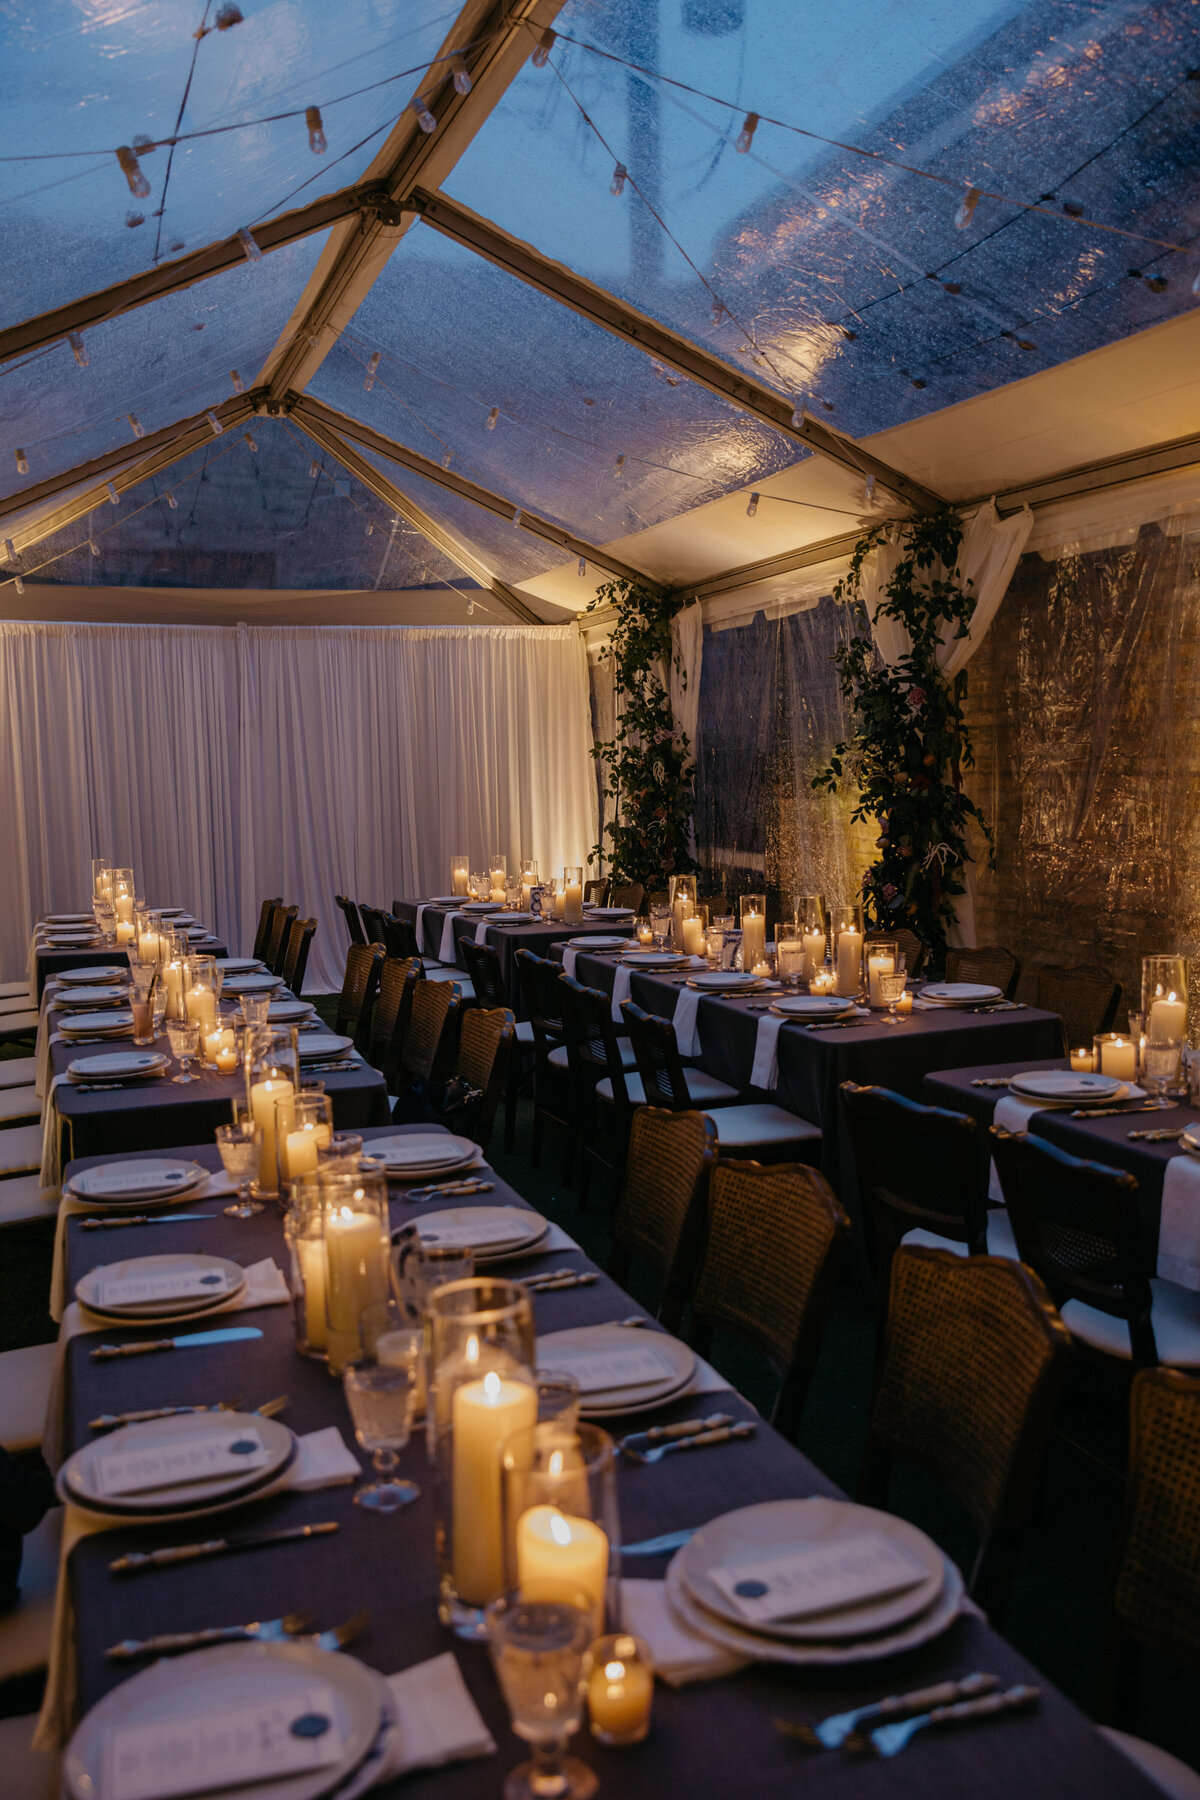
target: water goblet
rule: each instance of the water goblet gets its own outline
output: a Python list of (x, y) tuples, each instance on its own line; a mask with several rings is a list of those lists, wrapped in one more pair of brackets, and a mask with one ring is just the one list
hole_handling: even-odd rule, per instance
[(577, 1758), (565, 1754), (567, 1742), (583, 1723), (584, 1658), (593, 1637), (593, 1618), (590, 1606), (500, 1599), (487, 1608), (489, 1650), (515, 1733), (532, 1746), (532, 1759), (513, 1770), (504, 1783), (504, 1800), (586, 1800), (598, 1787), (593, 1771)]
[(900, 971), (886, 972), (877, 976), (878, 989), (882, 1002), (888, 1006), (888, 1014), (883, 1022), (889, 1025), (896, 1025), (904, 1022), (897, 1014), (897, 1007), (904, 993), (907, 977), (902, 968)]
[(272, 995), (268, 994), (245, 994), (240, 997), (240, 1003), (244, 1025), (247, 1030), (269, 1024), (269, 1011)]
[(243, 1111), (235, 1123), (216, 1127), (215, 1137), (225, 1171), (237, 1187), (238, 1200), (222, 1209), (227, 1216), (242, 1219), (249, 1218), (265, 1210), (262, 1203), (250, 1199), (250, 1189), (258, 1171), (262, 1139), (262, 1127)]
[(656, 949), (661, 951), (665, 948), (666, 940), (672, 926), (673, 916), (671, 907), (651, 907), (650, 920)]
[(371, 1452), (377, 1480), (355, 1492), (354, 1503), (370, 1510), (390, 1514), (420, 1497), (418, 1485), (395, 1474), (400, 1452), (409, 1442), (423, 1365), (423, 1330), (408, 1323), (395, 1301), (382, 1301), (365, 1309), (359, 1318), (363, 1355), (348, 1363), (343, 1373), (344, 1389), (359, 1446)]
[(171, 1019), (166, 1026), (167, 1038), (173, 1055), (180, 1064), (180, 1072), (172, 1078), (173, 1084), (185, 1084), (197, 1079), (189, 1071), (191, 1060), (196, 1054), (199, 1044), (200, 1027), (198, 1021)]
[(1157, 1095), (1146, 1104), (1155, 1109), (1168, 1109), (1174, 1104), (1167, 1096), (1167, 1087), (1178, 1073), (1184, 1040), (1180, 1037), (1159, 1039), (1147, 1039), (1144, 1049), (1144, 1078), (1153, 1095)]

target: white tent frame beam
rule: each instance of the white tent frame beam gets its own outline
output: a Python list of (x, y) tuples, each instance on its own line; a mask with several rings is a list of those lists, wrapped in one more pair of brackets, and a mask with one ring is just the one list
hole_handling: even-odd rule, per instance
[(940, 496), (894, 468), (852, 439), (803, 413), (795, 424), (789, 400), (636, 309), (443, 194), (417, 189), (407, 200), (426, 224), (588, 320), (801, 444), (865, 479), (873, 476), (877, 484), (917, 512), (934, 513), (947, 504)]
[[(525, 63), (541, 30), (553, 23), (564, 0), (467, 0), (434, 62), (421, 97), (438, 124), (433, 134), (423, 133), (411, 108), (406, 109), (366, 172), (365, 181), (383, 184), (393, 209), (349, 222), (334, 231), (292, 316), (256, 379), (276, 400), (307, 385), (377, 279), (415, 216), (399, 207), (419, 181), (436, 187), (453, 169)], [(460, 53), (471, 77), (471, 91), (463, 96), (455, 89), (449, 56)]]
[(541, 624), (540, 618), (526, 602), (481, 563), (471, 550), (441, 526), (390, 482), (368, 461), (326, 424), (297, 412), (292, 415), (295, 423), (314, 442), (397, 514), (406, 519), (431, 543), (483, 588), (489, 591), (524, 624)]

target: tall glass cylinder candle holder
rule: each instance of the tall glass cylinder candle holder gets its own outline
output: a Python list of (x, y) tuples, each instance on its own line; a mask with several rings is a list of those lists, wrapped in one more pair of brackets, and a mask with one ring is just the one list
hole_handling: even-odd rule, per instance
[(278, 1191), (287, 1195), (297, 1178), (317, 1172), (322, 1148), (332, 1141), (332, 1101), (326, 1093), (303, 1090), (291, 1096), (282, 1096), (275, 1102), (275, 1132), (277, 1153)]
[(740, 900), (740, 913), (742, 937), (742, 967), (748, 974), (765, 961), (766, 917), (766, 896), (762, 894), (744, 894)]
[(862, 905), (857, 903), (834, 907), (831, 911), (831, 928), (833, 943), (834, 993), (843, 997), (856, 997), (861, 990), (864, 938)]
[(608, 1617), (619, 1624), (620, 1534), (614, 1443), (608, 1433), (592, 1423), (579, 1423), (573, 1428), (556, 1418), (522, 1428), (506, 1441), (501, 1452), (506, 1590), (524, 1601), (555, 1601), (586, 1606), (592, 1614), (594, 1636), (603, 1635)]
[(92, 859), (92, 890), (94, 899), (112, 900), (112, 874), (111, 865), (108, 859), (102, 857)]
[(530, 910), (533, 891), (539, 886), (538, 865), (536, 859), (526, 859), (522, 862), (520, 874), (520, 897), (521, 907), (526, 911)]
[(439, 1617), (463, 1636), (482, 1636), (484, 1607), (504, 1591), (505, 1569), (501, 1501), (501, 1447), (509, 1436), (537, 1422), (532, 1301), (526, 1289), (502, 1279), (477, 1276), (448, 1284), (429, 1293), (425, 1322), (430, 1392), (427, 1408), (428, 1443), (434, 1474), (435, 1541), (439, 1576)]
[(185, 1016), (200, 1026), (201, 1042), (218, 1027), (219, 973), (214, 956), (192, 954), (188, 959), (186, 985), (184, 991)]
[(866, 947), (867, 978), (868, 984), (868, 1004), (875, 1007), (883, 1006), (883, 999), (880, 987), (880, 977), (897, 971), (899, 953), (898, 944), (893, 940), (873, 939)]
[(578, 924), (583, 922), (583, 867), (564, 867), (563, 880), (563, 917), (565, 923)]
[(488, 893), (485, 897), (498, 902), (504, 901), (507, 877), (507, 861), (506, 854), (494, 851), (489, 858)]
[(777, 932), (776, 952), (778, 977), (785, 987), (793, 989), (806, 977), (807, 959), (803, 937), (793, 927), (785, 928), (781, 926)]
[(549, 890), (551, 905), (550, 909), (554, 919), (560, 921), (564, 919), (565, 903), (565, 895), (562, 880), (558, 877), (551, 877), (547, 885)]
[(361, 1353), (361, 1315), (370, 1307), (389, 1298), (389, 1268), (390, 1228), (386, 1174), (322, 1172), (317, 1176), (322, 1190), (325, 1259), (326, 1351), (330, 1373), (338, 1374)]
[(796, 924), (798, 934), (802, 937), (804, 946), (804, 964), (802, 979), (809, 980), (824, 968), (826, 951), (826, 914), (823, 896), (810, 894), (795, 896)]
[(277, 1103), (281, 1100), (293, 1100), (301, 1088), (301, 1074), (295, 1028), (278, 1028), (267, 1025), (247, 1028), (244, 1036), (243, 1057), (248, 1111), (263, 1130), (263, 1138), (257, 1192), (259, 1198), (274, 1198), (278, 1192)]
[(132, 925), (135, 902), (135, 882), (133, 870), (129, 868), (112, 870), (112, 900), (119, 924)]
[(326, 1361), (328, 1333), (326, 1314), (326, 1263), (324, 1237), (324, 1190), (319, 1174), (298, 1177), (292, 1185), (289, 1207), (282, 1224), (290, 1261), (290, 1286), (292, 1294), (296, 1346), (301, 1354), (322, 1361)]
[(450, 864), (451, 894), (457, 897), (467, 898), (470, 872), (470, 860), (468, 854), (451, 855)]
[(171, 934), (168, 943), (166, 958), (160, 969), (160, 980), (165, 993), (165, 1017), (169, 1020), (185, 1021), (187, 1017), (186, 996), (190, 981), (189, 960), (176, 934)]
[(690, 875), (681, 875), (668, 878), (668, 901), (672, 915), (672, 947), (681, 954), (683, 949), (683, 921), (695, 908), (698, 897), (696, 877)]
[(1185, 1037), (1187, 1033), (1188, 980), (1186, 958), (1176, 954), (1155, 954), (1142, 957), (1142, 1010), (1145, 1034), (1148, 1042)]

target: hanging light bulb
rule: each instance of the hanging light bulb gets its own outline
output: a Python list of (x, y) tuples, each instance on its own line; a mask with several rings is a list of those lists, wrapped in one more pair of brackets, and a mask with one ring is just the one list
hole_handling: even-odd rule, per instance
[(760, 496), (759, 492), (752, 492), (749, 499), (746, 511), (746, 517), (754, 517), (758, 511)]
[(622, 478), (626, 460), (625, 454), (620, 454), (615, 459), (613, 472), (614, 478), (618, 480)]
[(980, 190), (973, 186), (968, 186), (967, 192), (955, 212), (954, 221), (955, 227), (960, 230), (964, 230), (970, 225), (981, 196)]
[(111, 481), (105, 484), (106, 493), (110, 503), (114, 505), (119, 505), (119, 496), (114, 484)]
[(73, 332), (68, 335), (68, 339), (76, 364), (81, 367), (89, 366), (90, 357), (81, 334)]
[(521, 525), (523, 514), (521, 508), (516, 508), (513, 514), (511, 522), (515, 529)]
[(23, 595), (25, 590), (24, 583), (19, 573), (14, 578), (15, 587), (18, 594)]
[(468, 601), (467, 612), (468, 617), (473, 617), (475, 610), (475, 601), (473, 597)]
[(714, 296), (712, 303), (711, 310), (711, 320), (714, 325), (719, 325), (726, 312), (724, 304)]
[(94, 538), (89, 538), (88, 543), (88, 548), (91, 555), (94, 558), (98, 557), (100, 553), (99, 548)]
[(587, 571), (587, 560), (585, 556), (581, 555), (578, 559), (577, 571), (580, 578), (586, 577)]
[(30, 467), (27, 455), (23, 448), (18, 447), (15, 451), (15, 455), (16, 465), (18, 473), (23, 475), (29, 473)]
[(307, 107), (305, 116), (308, 133), (308, 142), (310, 150), (315, 154), (322, 154), (327, 150), (327, 145), (320, 108), (316, 106)]
[(464, 96), (470, 93), (472, 88), (472, 80), (464, 59), (461, 53), (454, 53), (450, 58), (453, 75), (453, 85), (456, 92)]
[(875, 478), (872, 474), (867, 476), (864, 485), (864, 492), (865, 504), (869, 507), (873, 507), (876, 502), (876, 483)]
[(165, 496), (169, 509), (176, 510), (178, 503), (173, 491), (167, 490)]
[(625, 165), (621, 162), (616, 162), (610, 183), (610, 193), (618, 197), (622, 195), (629, 175)]
[(421, 131), (428, 135), (433, 134), (437, 128), (437, 121), (422, 96), (416, 94), (410, 104), (416, 115), (417, 121)]
[(135, 197), (144, 198), (150, 195), (151, 187), (141, 168), (140, 162), (132, 149), (127, 146), (119, 146), (115, 153), (130, 190)]
[(256, 441), (250, 432), (244, 435), (244, 441), (252, 453), (257, 454), (258, 448)]
[(791, 419), (791, 424), (793, 428), (798, 430), (804, 425), (804, 409), (803, 404), (798, 402), (793, 408)]
[(735, 147), (738, 154), (747, 154), (751, 148), (756, 129), (759, 123), (759, 114), (750, 111), (745, 117)]
[(452, 455), (451, 451), (447, 449), (443, 454), (441, 460), (441, 467), (446, 470), (450, 468), (452, 459)]
[(262, 251), (249, 228), (243, 227), (238, 230), (236, 234), (248, 261), (257, 261), (262, 259)]
[(138, 417), (135, 413), (128, 413), (125, 415), (135, 439), (139, 439), (145, 436), (145, 431)]
[(490, 431), (494, 430), (499, 418), (499, 410), (498, 406), (493, 406), (490, 411), (485, 422), (485, 429)]
[(315, 480), (319, 478), (320, 474), (320, 469), (315, 459), (311, 459), (309, 467), (309, 474), (310, 478)]
[(370, 391), (374, 384), (375, 376), (381, 360), (382, 352), (377, 350), (371, 355), (366, 368), (366, 377), (364, 381), (364, 389)]
[(556, 41), (556, 32), (547, 27), (542, 33), (531, 59), (533, 66), (540, 69), (546, 66), (550, 52)]
[(223, 428), (220, 421), (215, 413), (211, 410), (205, 412), (205, 417), (210, 426), (214, 436), (221, 436)]
[(230, 371), (230, 377), (235, 393), (240, 394), (244, 392), (243, 382), (239, 372), (236, 368)]

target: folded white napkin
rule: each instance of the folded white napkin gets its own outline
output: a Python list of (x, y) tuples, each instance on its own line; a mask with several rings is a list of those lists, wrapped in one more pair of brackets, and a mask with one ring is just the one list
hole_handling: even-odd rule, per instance
[[(72, 1215), (95, 1213), (97, 1209), (91, 1202), (77, 1198), (68, 1188), (63, 1194), (57, 1217), (52, 1270), (50, 1300), (50, 1315), (57, 1323), (62, 1320), (66, 1304), (66, 1281), (65, 1258), (66, 1218)], [(204, 1184), (186, 1197), (188, 1202), (234, 1194), (235, 1186), (223, 1170), (210, 1174)], [(123, 1241), (118, 1231), (106, 1235), (115, 1247)], [(186, 1202), (180, 1201), (181, 1210), (187, 1210)]]
[(1158, 1247), (1157, 1270), (1158, 1276), (1191, 1290), (1200, 1292), (1200, 1163), (1184, 1151), (1170, 1159), (1164, 1173)]
[(682, 1057), (694, 1057), (700, 1054), (700, 1044), (698, 1026), (698, 1008), (701, 997), (701, 991), (684, 986), (679, 992), (673, 1017), (673, 1021), (679, 1053)]
[(348, 1484), (358, 1479), (362, 1472), (360, 1462), (347, 1447), (337, 1426), (330, 1426), (299, 1438), (297, 1456), (289, 1473), (287, 1488), (300, 1492), (311, 1492), (331, 1486)]
[(475, 944), (481, 946), (486, 944), (487, 939), (488, 919), (483, 917), (479, 922), (476, 928), (475, 935)]
[(468, 1691), (453, 1653), (447, 1652), (386, 1679), (396, 1711), (396, 1721), (385, 1742), (380, 1765), (372, 1780), (372, 1786), (411, 1770), (495, 1754), (497, 1746)]
[(423, 925), (424, 915), (427, 909), (425, 904), (420, 904), (417, 908), (415, 922), (415, 933), (419, 955), (424, 956), (425, 952), (424, 945)]
[(568, 945), (563, 948), (562, 962), (565, 974), (572, 979), (576, 978), (576, 962), (580, 952), (576, 947)]
[(656, 1674), (670, 1686), (677, 1688), (731, 1674), (746, 1666), (748, 1661), (700, 1636), (674, 1617), (668, 1608), (664, 1582), (640, 1578), (626, 1578), (621, 1581), (622, 1622), (625, 1629), (644, 1640), (654, 1659)]
[(779, 1081), (779, 1070), (777, 1056), (779, 1034), (786, 1020), (781, 1015), (764, 1012), (759, 1017), (757, 1026), (754, 1058), (751, 1075), (751, 1086), (767, 1090), (777, 1088)]
[(464, 916), (455, 911), (451, 911), (445, 916), (438, 954), (438, 960), (444, 963), (453, 964), (456, 959), (456, 945), (453, 927), (455, 919)]
[(630, 998), (632, 970), (627, 964), (621, 964), (616, 967), (612, 1001), (612, 1017), (615, 1022), (622, 1024), (621, 1002)]

